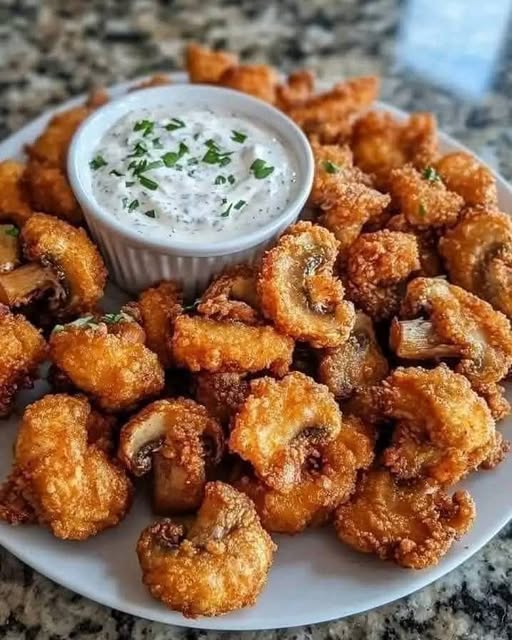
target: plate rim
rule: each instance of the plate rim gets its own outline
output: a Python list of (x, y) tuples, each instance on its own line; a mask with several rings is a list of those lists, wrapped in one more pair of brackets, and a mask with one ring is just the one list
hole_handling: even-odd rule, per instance
[[(512, 503), (509, 512), (504, 511), (502, 516), (485, 536), (480, 537), (477, 542), (452, 558), (446, 556), (441, 563), (429, 570), (422, 582), (411, 589), (405, 581), (402, 586), (383, 595), (364, 600), (360, 607), (353, 607), (350, 612), (324, 611), (317, 615), (315, 609), (305, 611), (299, 616), (293, 614), (293, 620), (286, 618), (280, 620), (278, 625), (266, 623), (263, 616), (261, 623), (250, 618), (244, 623), (231, 623), (229, 614), (220, 617), (189, 619), (174, 611), (160, 608), (159, 603), (150, 617), (144, 607), (137, 605), (124, 606), (124, 602), (113, 592), (109, 595), (95, 595), (93, 587), (79, 586), (71, 579), (62, 579), (50, 566), (26, 553), (24, 548), (19, 548), (3, 535), (4, 527), (0, 525), (0, 545), (10, 553), (55, 584), (101, 605), (147, 620), (180, 627), (209, 630), (226, 631), (250, 631), (289, 628), (322, 623), (345, 618), (379, 608), (410, 595), (426, 587), (463, 564), (493, 539), (512, 517)], [(81, 94), (49, 108), (0, 142), (0, 161), (6, 158), (4, 150), (14, 138), (21, 138), (33, 128), (41, 127), (57, 112), (79, 104), (85, 99), (86, 94)], [(107, 87), (107, 91), (115, 98), (121, 95), (129, 88), (140, 82), (149, 79), (152, 74), (147, 74), (131, 80), (120, 82)], [(459, 150), (468, 152), (487, 165), (479, 156), (466, 146), (442, 131), (438, 131), (441, 145), (448, 145), (451, 150)], [(408, 113), (385, 102), (377, 101), (374, 106), (389, 112), (401, 119), (408, 117)], [(165, 72), (174, 83), (187, 83), (187, 74), (181, 71)], [(502, 175), (492, 169), (500, 188), (512, 196), (512, 188)]]

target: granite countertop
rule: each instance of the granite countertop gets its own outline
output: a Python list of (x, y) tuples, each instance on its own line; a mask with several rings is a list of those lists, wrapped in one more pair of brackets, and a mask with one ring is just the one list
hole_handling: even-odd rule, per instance
[[(512, 180), (512, 55), (511, 2), (467, 0), (390, 0), (284, 1), (224, 0), (216, 3), (197, 0), (154, 1), (0, 0), (0, 140), (48, 107), (95, 84), (108, 84), (152, 71), (179, 69), (183, 44), (191, 39), (237, 51), (247, 60), (268, 62), (287, 70), (306, 64), (327, 80), (355, 74), (378, 73), (383, 78), (382, 99), (409, 110), (433, 110), (443, 129), (461, 140)], [(430, 640), (500, 640), (512, 637), (512, 525), (508, 526), (480, 552), (454, 572), (410, 597), (368, 613), (340, 621), (285, 631), (223, 634), (222, 638), (269, 639)], [(54, 640), (73, 638), (129, 639), (220, 639), (221, 634), (179, 629), (145, 621), (100, 606), (50, 582), (0, 549), (0, 638)]]

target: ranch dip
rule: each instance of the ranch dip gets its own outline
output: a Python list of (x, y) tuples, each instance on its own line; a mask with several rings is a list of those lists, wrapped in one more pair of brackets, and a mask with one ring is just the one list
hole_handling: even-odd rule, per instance
[(90, 162), (93, 192), (98, 203), (121, 222), (133, 228), (146, 237), (156, 239), (167, 237), (181, 241), (216, 242), (234, 238), (262, 227), (281, 214), (288, 203), (297, 176), (293, 158), (272, 129), (259, 122), (254, 122), (227, 110), (212, 110), (206, 107), (195, 110), (175, 105), (133, 111), (121, 119), (104, 134), (92, 155)]

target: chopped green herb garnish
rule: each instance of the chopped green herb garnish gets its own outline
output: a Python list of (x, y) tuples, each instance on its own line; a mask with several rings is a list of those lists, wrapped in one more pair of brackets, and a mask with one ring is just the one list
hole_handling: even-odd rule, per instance
[(221, 213), (221, 217), (228, 217), (230, 213), (233, 206), (233, 203), (230, 203), (226, 210)]
[(202, 161), (207, 163), (210, 164), (216, 164), (218, 163), (220, 159), (218, 151), (217, 151), (212, 147), (210, 147), (204, 156), (203, 155)]
[(227, 164), (231, 163), (231, 158), (226, 155), (219, 160), (219, 164), (222, 168), (222, 166), (226, 166)]
[(130, 202), (128, 209), (130, 212), (134, 210), (139, 207), (139, 203), (138, 199), (135, 199)]
[(240, 210), (241, 208), (247, 204), (247, 202), (243, 200), (239, 200), (234, 206), (234, 207), (236, 210)]
[(233, 185), (235, 182), (235, 177), (231, 174), (230, 174), (227, 179), (230, 184)]
[(179, 153), (180, 157), (189, 152), (189, 147), (188, 149), (187, 145), (182, 142), (180, 142), (178, 153)]
[(165, 164), (160, 160), (156, 161), (150, 162), (144, 170), (144, 171), (148, 171), (154, 169), (162, 167)]
[(209, 139), (204, 143), (207, 147), (219, 149), (218, 148), (218, 146), (216, 142), (212, 139)]
[(148, 210), (144, 212), (144, 215), (150, 218), (155, 218), (156, 216), (155, 210), (153, 208), (152, 210)]
[(148, 189), (152, 190), (156, 190), (158, 187), (158, 183), (151, 179), (143, 175), (139, 175), (139, 180), (142, 185)]
[(5, 235), (7, 235), (13, 237), (18, 237), (20, 232), (18, 228), (14, 226), (11, 226), (4, 230)]
[(198, 139), (200, 134), (199, 133), (195, 133), (193, 136), (193, 139), (196, 140)]
[(236, 141), (234, 142), (242, 143), (247, 139), (247, 135), (244, 134), (235, 130), (232, 130), (232, 134), (231, 140)]
[(172, 118), (168, 124), (165, 127), (166, 130), (171, 131), (181, 128), (185, 127), (185, 122), (177, 118)]
[(133, 161), (128, 165), (128, 169), (132, 170), (134, 176), (140, 175), (143, 172), (147, 170), (148, 163), (147, 159), (142, 159), (138, 161)]
[(187, 165), (189, 165), (189, 166), (198, 164), (199, 161), (198, 158), (189, 158), (187, 161)]
[(114, 175), (120, 177), (124, 176), (124, 174), (120, 172), (115, 169), (112, 169), (109, 173), (110, 175)]
[(96, 170), (102, 167), (107, 165), (107, 163), (104, 158), (100, 155), (96, 155), (90, 162), (89, 165), (91, 169)]
[(255, 178), (259, 179), (263, 179), (267, 177), (274, 171), (274, 167), (266, 164), (265, 160), (261, 159), (257, 159), (251, 164), (250, 168), (253, 172)]
[(123, 208), (126, 208), (128, 204), (128, 197), (123, 197), (122, 200)]
[(151, 134), (154, 128), (155, 123), (151, 121), (145, 119), (145, 120), (138, 121), (136, 122), (133, 130), (137, 132), (138, 131), (142, 131), (143, 138)]
[(334, 163), (330, 161), (327, 160), (323, 162), (323, 167), (326, 172), (331, 174), (335, 174), (339, 172), (339, 166)]
[(425, 217), (427, 215), (427, 211), (423, 204), (421, 202), (419, 206), (418, 212), (421, 217)]
[(140, 142), (137, 142), (134, 146), (133, 152), (127, 156), (130, 158), (133, 157), (140, 157), (143, 155), (147, 154), (148, 151), (144, 144)]
[(163, 148), (163, 145), (159, 137), (155, 138), (152, 141), (154, 148), (158, 148), (159, 149)]
[(440, 181), (441, 177), (437, 172), (434, 167), (429, 166), (424, 169), (422, 173), (422, 177), (426, 180), (431, 182)]
[(218, 176), (217, 176), (214, 182), (215, 185), (225, 184), (226, 183), (226, 179), (224, 176), (220, 175)]
[(134, 185), (135, 183), (135, 181), (126, 181), (125, 184), (126, 187), (130, 187)]
[(182, 158), (185, 153), (188, 153), (189, 149), (184, 143), (180, 143), (179, 148), (177, 152), (168, 152), (163, 155), (162, 160), (166, 167), (171, 167), (175, 166), (178, 161)]

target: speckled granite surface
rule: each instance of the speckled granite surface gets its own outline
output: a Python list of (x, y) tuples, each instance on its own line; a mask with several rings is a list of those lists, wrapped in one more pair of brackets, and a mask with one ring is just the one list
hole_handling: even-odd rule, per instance
[[(510, 28), (512, 5), (509, 1), (446, 0), (442, 2), (383, 0), (284, 1), (224, 0), (218, 3), (201, 0), (152, 1), (0, 0), (0, 139), (51, 105), (94, 84), (110, 83), (149, 71), (179, 69), (182, 44), (190, 38), (239, 51), (245, 59), (268, 61), (286, 69), (308, 64), (326, 79), (361, 73), (380, 73), (383, 77), (383, 99), (406, 109), (434, 110), (443, 127), (499, 168), (508, 179), (512, 178), (512, 32)], [(407, 599), (350, 619), (286, 631), (221, 634), (179, 629), (152, 623), (113, 611), (81, 598), (43, 578), (4, 551), (0, 551), (0, 638), (50, 640), (74, 638), (129, 639), (164, 639), (225, 638), (262, 639), (431, 640), (504, 640), (512, 637), (512, 525), (461, 568)]]

